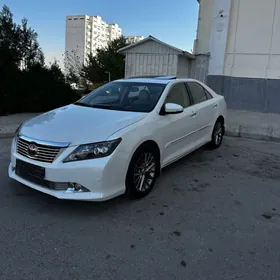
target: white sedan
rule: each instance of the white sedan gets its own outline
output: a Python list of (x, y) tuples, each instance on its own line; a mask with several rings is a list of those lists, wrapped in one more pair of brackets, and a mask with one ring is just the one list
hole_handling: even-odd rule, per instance
[(75, 103), (40, 115), (22, 124), (18, 129), (12, 143), (11, 152), (11, 162), (9, 168), (9, 177), (19, 182), (34, 189), (61, 199), (97, 201), (107, 200), (125, 193), (134, 198), (140, 198), (146, 196), (152, 189), (163, 168), (208, 143), (214, 148), (218, 148), (222, 142), (226, 124), (226, 103), (223, 96), (217, 94), (207, 86), (197, 80), (162, 77), (138, 78), (118, 80), (107, 84), (95, 90)]

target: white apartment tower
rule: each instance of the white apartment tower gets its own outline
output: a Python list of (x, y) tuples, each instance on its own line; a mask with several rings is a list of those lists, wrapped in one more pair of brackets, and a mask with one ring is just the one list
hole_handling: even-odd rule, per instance
[(133, 44), (138, 42), (144, 39), (144, 36), (125, 36), (126, 41), (130, 44)]
[(108, 42), (114, 40), (122, 35), (122, 29), (116, 24), (108, 24), (99, 16), (78, 15), (66, 16), (66, 29), (65, 50), (66, 54), (72, 52), (78, 57), (81, 64), (86, 63), (87, 56), (92, 52), (95, 56), (97, 48), (98, 49), (106, 46)]

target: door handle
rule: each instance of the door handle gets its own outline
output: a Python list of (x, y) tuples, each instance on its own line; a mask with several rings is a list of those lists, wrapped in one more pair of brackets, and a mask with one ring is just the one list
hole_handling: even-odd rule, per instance
[(214, 104), (213, 107), (216, 108), (217, 106), (217, 104)]
[(192, 112), (194, 113), (191, 113), (190, 117), (191, 115), (191, 117), (196, 116), (197, 113), (196, 112)]

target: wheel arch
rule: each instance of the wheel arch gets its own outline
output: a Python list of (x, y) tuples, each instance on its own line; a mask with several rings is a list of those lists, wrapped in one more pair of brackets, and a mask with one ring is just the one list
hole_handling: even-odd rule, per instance
[(219, 121), (222, 123), (223, 129), (223, 133), (225, 133), (225, 119), (223, 115), (221, 115), (217, 118), (216, 123)]
[(221, 115), (218, 117), (216, 122), (219, 121), (221, 121), (224, 126), (225, 120), (224, 116)]

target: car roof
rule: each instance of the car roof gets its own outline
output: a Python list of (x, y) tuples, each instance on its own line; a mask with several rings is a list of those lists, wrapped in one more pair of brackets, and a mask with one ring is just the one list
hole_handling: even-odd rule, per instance
[(117, 80), (117, 81), (126, 82), (131, 82), (138, 83), (136, 82), (142, 83), (167, 84), (173, 81), (190, 82), (198, 82), (197, 80), (188, 78), (177, 78), (174, 76), (154, 76), (150, 77), (136, 77), (124, 79)]

